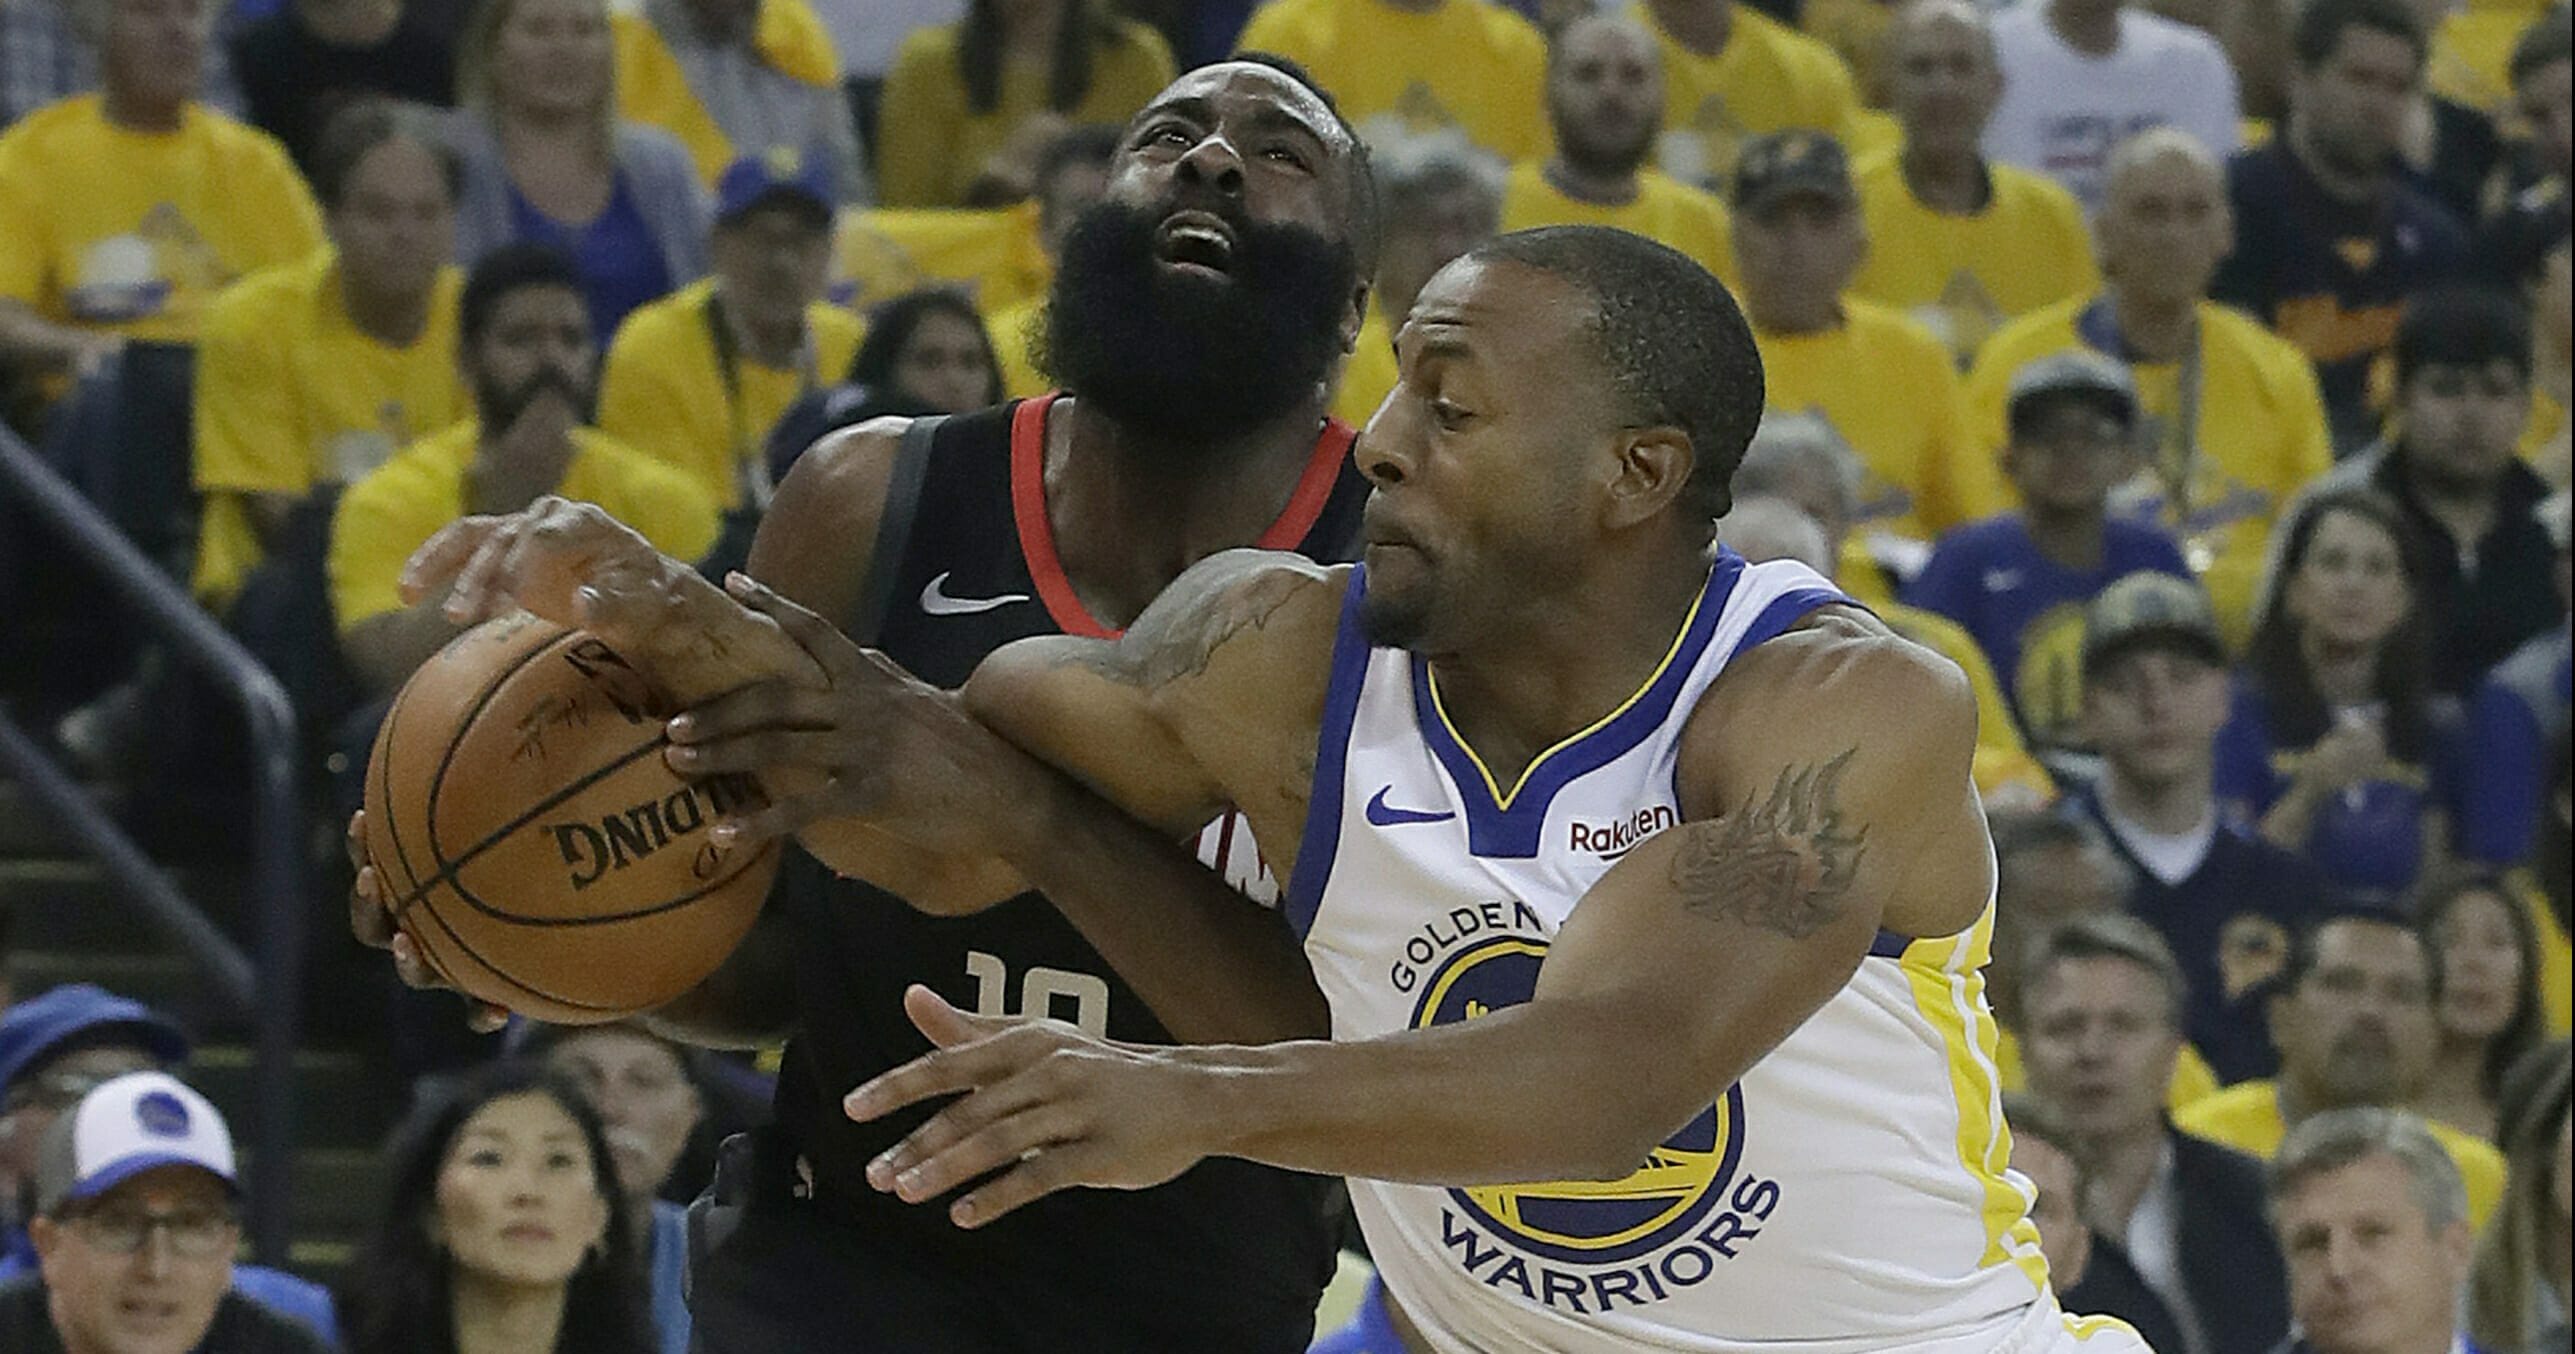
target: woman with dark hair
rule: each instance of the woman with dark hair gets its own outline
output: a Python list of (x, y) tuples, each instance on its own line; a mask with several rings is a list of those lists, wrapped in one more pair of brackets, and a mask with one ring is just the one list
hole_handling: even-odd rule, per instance
[(340, 1295), (353, 1354), (654, 1354), (636, 1240), (599, 1120), (580, 1092), (560, 1075), (536, 1064), (514, 1061), (484, 1066), (415, 1112), (394, 1140), (392, 1186), (376, 1227)]
[(2544, 1034), (2539, 981), (2540, 947), (2530, 915), (2498, 879), (2481, 875), (2458, 878), (2429, 890), (2416, 910), (2416, 925), (2440, 969), (2439, 997), (2434, 1011), (2441, 1044), (2430, 1081), (2413, 1106), (2428, 1116), (2491, 1140), (2497, 1134), (2497, 1101), (2505, 1075)]
[(961, 22), (920, 29), (904, 41), (884, 86), (877, 143), (877, 184), (882, 204), (889, 207), (993, 206), (1020, 200), (1031, 192), (1037, 159), (1044, 147), (1069, 126), (1091, 123), (1122, 124), (1175, 77), (1173, 59), (1161, 35), (1145, 24), (1115, 16), (1099, 0), (971, 0)]
[(2561, 1354), (2570, 1347), (2570, 1311), (2575, 1309), (2575, 1178), (2575, 1060), (2566, 1041), (2560, 1040), (2526, 1054), (2507, 1076), (2502, 1141), (2510, 1166), (2508, 1191), (2480, 1238), (2468, 1279), (2465, 1328), (2472, 1347), (2488, 1354)]
[(2394, 503), (2373, 488), (2334, 488), (2307, 498), (2287, 521), (2237, 688), (2234, 712), (2217, 741), (2216, 790), (2229, 815), (2284, 849), (2307, 855), (2352, 902), (2390, 908), (2447, 853), (2447, 812), (2456, 712), (2429, 689), (2425, 601), (2428, 572), (2422, 545)]
[(841, 386), (806, 397), (783, 415), (770, 436), (771, 471), (779, 483), (802, 452), (825, 433), (878, 417), (964, 413), (1002, 402), (1003, 378), (994, 347), (980, 315), (960, 292), (935, 287), (907, 293), (872, 311), (866, 333)]

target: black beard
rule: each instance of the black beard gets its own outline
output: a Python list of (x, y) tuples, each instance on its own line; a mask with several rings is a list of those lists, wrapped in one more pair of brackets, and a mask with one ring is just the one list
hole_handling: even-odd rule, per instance
[(511, 425), (545, 390), (553, 389), (565, 396), (585, 425), (595, 418), (592, 403), (595, 391), (577, 375), (551, 367), (540, 369), (515, 388), (502, 386), (477, 375), (472, 383), (478, 419), (484, 429), (495, 434)]
[(1559, 153), (1568, 166), (1588, 176), (1603, 177), (1624, 177), (1640, 171), (1650, 160), (1660, 134), (1660, 126), (1651, 120), (1641, 125), (1640, 130), (1623, 141), (1592, 135), (1551, 107), (1554, 123), (1560, 133)]
[(1122, 422), (1169, 438), (1210, 439), (1253, 427), (1315, 397), (1341, 350), (1340, 327), (1357, 283), (1352, 248), (1299, 227), (1251, 223), (1234, 210), (1221, 211), (1236, 240), (1228, 275), (1220, 280), (1174, 273), (1158, 262), (1154, 238), (1165, 213), (1104, 201), (1084, 211), (1067, 233), (1037, 346), (1037, 363), (1059, 385)]

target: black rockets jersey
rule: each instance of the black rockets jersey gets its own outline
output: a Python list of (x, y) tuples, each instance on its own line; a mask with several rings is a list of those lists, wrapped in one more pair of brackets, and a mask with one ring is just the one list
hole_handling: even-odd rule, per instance
[[(1116, 1040), (1173, 1042), (1144, 1004), (1046, 900), (1032, 892), (968, 918), (929, 917), (871, 886), (841, 879), (798, 851), (782, 886), (795, 937), (800, 1029), (785, 1054), (776, 1107), (782, 1132), (811, 1165), (821, 1207), (876, 1236), (1017, 1292), (1063, 1293), (1092, 1313), (1150, 1312), (1154, 1330), (1184, 1328), (1195, 1304), (1212, 1329), (1238, 1328), (1265, 1311), (1305, 1320), (1331, 1271), (1336, 1240), (1325, 1216), (1327, 1181), (1235, 1160), (1210, 1160), (1157, 1190), (1063, 1192), (972, 1232), (953, 1227), (941, 1202), (910, 1205), (865, 1184), (864, 1165), (927, 1116), (921, 1109), (865, 1126), (844, 1117), (839, 1099), (860, 1083), (929, 1049), (900, 1006), (906, 985), (921, 982), (964, 1010), (1059, 1017)], [(873, 644), (922, 679), (953, 689), (995, 648), (1043, 634), (1114, 635), (1076, 598), (1055, 551), (1041, 483), (1048, 398), (951, 418), (931, 434), (927, 456), (897, 467), (881, 541), (870, 582)], [(1350, 463), (1351, 429), (1328, 422), (1285, 510), (1254, 544), (1339, 561), (1355, 547), (1367, 486)], [(1207, 835), (1234, 858), (1218, 862), (1232, 880), (1257, 873), (1249, 836), (1230, 821)]]

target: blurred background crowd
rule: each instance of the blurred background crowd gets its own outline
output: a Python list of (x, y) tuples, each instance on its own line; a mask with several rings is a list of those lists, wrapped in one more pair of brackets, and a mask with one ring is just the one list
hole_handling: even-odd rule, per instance
[[(2569, 1347), (2569, 764), (2570, 37), (2568, 7), (2511, 0), (233, 0), (0, 0), (0, 407), (14, 438), (275, 674), (295, 703), (319, 898), (341, 890), (333, 840), (382, 702), (454, 629), (398, 590), (403, 559), (446, 522), (559, 494), (600, 504), (675, 556), (738, 566), (775, 484), (816, 436), (876, 415), (963, 411), (1048, 392), (1044, 300), (1073, 223), (1105, 191), (1127, 119), (1179, 71), (1245, 49), (1293, 57), (1330, 91), (1371, 148), (1385, 231), (1368, 322), (1335, 378), (1337, 416), (1360, 427), (1398, 382), (1390, 335), (1437, 268), (1495, 232), (1563, 222), (1619, 226), (1688, 253), (1736, 290), (1762, 349), (1769, 405), (1719, 536), (1752, 559), (1799, 558), (1970, 674), (2001, 879), (1989, 983), (2016, 1144), (2068, 1308), (2124, 1316), (2167, 1352), (2528, 1353)], [(106, 885), (1, 786), (0, 1349), (103, 1350), (152, 1321), (214, 1349), (501, 1349), (542, 1328), (585, 1350), (686, 1349), (679, 1208), (707, 1178), (715, 1137), (764, 1113), (763, 1061), (681, 1048), (630, 1027), (473, 1037), (317, 914), (299, 1083), (310, 1093), (286, 1267), (239, 1266), (242, 1023), (118, 920)], [(256, 923), (233, 858), (244, 747), (200, 678), (102, 599), (98, 577), (0, 497), (0, 702), (240, 935)]]

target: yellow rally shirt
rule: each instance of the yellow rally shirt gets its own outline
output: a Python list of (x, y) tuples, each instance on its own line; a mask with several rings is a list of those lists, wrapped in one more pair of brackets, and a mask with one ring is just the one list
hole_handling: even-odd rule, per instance
[(1053, 271), (1038, 237), (1038, 206), (1030, 201), (1003, 210), (881, 209), (842, 212), (835, 230), (832, 296), (860, 312), (924, 286), (954, 286), (982, 310), (995, 311), (1046, 294)]
[[(470, 419), (412, 444), (344, 491), (333, 520), (328, 563), (329, 582), (339, 631), (344, 635), (357, 623), (403, 608), (397, 583), (409, 555), (441, 528), (465, 515), (465, 475), (477, 453), (481, 428)], [(720, 520), (715, 505), (686, 477), (593, 429), (577, 428), (571, 434), (576, 449), (555, 493), (565, 498), (596, 504), (676, 559), (697, 560), (716, 543)]]
[[(2287, 1133), (2275, 1081), (2259, 1080), (2236, 1084), (2179, 1109), (2173, 1116), (2174, 1125), (2182, 1131), (2269, 1160), (2276, 1154)], [(2437, 1120), (2425, 1120), (2427, 1128), (2450, 1154), (2465, 1182), (2471, 1225), (2480, 1230), (2500, 1200), (2506, 1182), (2507, 1162), (2493, 1145)]]
[[(876, 152), (879, 201), (894, 208), (956, 207), (985, 163), (1025, 119), (1048, 108), (1049, 68), (1041, 64), (1003, 63), (995, 107), (982, 113), (971, 109), (958, 58), (959, 24), (921, 28), (904, 39), (883, 88)], [(1074, 124), (1123, 124), (1174, 78), (1174, 60), (1161, 34), (1138, 22), (1115, 20), (1110, 39), (1093, 46), (1090, 85), (1081, 100), (1061, 115)]]
[(220, 289), (255, 270), (307, 256), (324, 242), (320, 211), (282, 146), (266, 134), (198, 105), (188, 105), (176, 132), (150, 135), (109, 124), (97, 95), (83, 95), (43, 107), (0, 134), (0, 297), (22, 301), (48, 321), (157, 341), (193, 342), (204, 309)]
[[(2239, 646), (2249, 633), (2250, 613), (2272, 524), (2293, 494), (2330, 468), (2332, 457), (2323, 408), (2312, 365), (2304, 354), (2241, 313), (2212, 303), (2202, 303), (2197, 416), (2186, 430), (2181, 421), (2184, 363), (2131, 363), (2158, 465), (2114, 496), (2114, 511), (2155, 520), (2173, 532), (2208, 589), (2229, 643)], [(2005, 440), (2005, 399), (2013, 372), (2041, 355), (2091, 345), (2084, 331), (2100, 324), (2084, 317), (2094, 298), (2079, 298), (2040, 309), (2012, 323), (1988, 341), (1967, 384), (1981, 448), (1996, 457)], [(2001, 496), (1973, 507), (1971, 517), (2002, 511), (2015, 505), (2006, 488)]]
[(425, 326), (410, 345), (391, 347), (355, 327), (345, 311), (335, 250), (326, 248), (301, 261), (262, 270), (225, 291), (208, 307), (200, 332), (194, 392), (194, 483), (208, 498), (200, 534), (195, 590), (214, 605), (228, 602), (264, 555), (239, 494), (257, 492), (302, 496), (321, 483), (354, 483), (410, 442), (468, 416), (472, 410), (457, 368), (457, 304), (462, 272), (445, 267), (432, 287)]
[(1660, 242), (1690, 257), (1724, 281), (1734, 277), (1734, 258), (1726, 210), (1716, 197), (1650, 168), (1640, 171), (1636, 198), (1620, 206), (1604, 206), (1571, 198), (1548, 181), (1539, 161), (1525, 161), (1511, 169), (1506, 185), (1499, 229), (1506, 232), (1551, 225), (1593, 225), (1613, 227)]
[[(646, 16), (632, 11), (611, 14), (618, 111), (624, 119), (667, 130), (687, 148), (702, 180), (711, 187), (740, 154), (689, 85), (683, 67)], [(841, 75), (828, 30), (804, 0), (756, 0), (758, 8), (751, 44), (766, 66), (802, 83), (823, 88), (837, 87)]]
[(835, 384), (848, 367), (860, 339), (860, 322), (845, 310), (817, 301), (806, 310), (810, 362), (780, 369), (736, 353), (728, 382), (709, 306), (716, 280), (704, 279), (633, 312), (620, 327), (605, 359), (600, 386), (598, 427), (611, 438), (685, 474), (710, 500), (727, 509), (741, 505), (743, 465), (765, 462), (766, 437), (779, 418), (803, 393)]
[(1819, 333), (1789, 336), (1755, 330), (1765, 370), (1769, 410), (1787, 413), (1814, 413), (1826, 419), (1861, 456), (1867, 472), (1853, 526), (1924, 541), (1987, 510), (1978, 507), (2004, 491), (1996, 458), (1975, 444), (1950, 351), (1927, 330), (1889, 309), (1846, 297), (1843, 325)]
[(1649, 8), (1636, 3), (1628, 14), (1654, 34), (1662, 56), (1666, 89), (1666, 120), (1657, 155), (1662, 170), (1685, 182), (1720, 191), (1731, 177), (1740, 141), (1750, 136), (1795, 127), (1850, 137), (1859, 106), (1850, 73), (1833, 49), (1748, 7), (1736, 5), (1727, 44), (1712, 56), (1689, 50), (1660, 27)]
[(1339, 374), (1330, 413), (1354, 429), (1362, 429), (1400, 382), (1400, 372), (1392, 344), (1396, 328), (1373, 303)]
[(1553, 142), (1542, 105), (1547, 45), (1537, 29), (1513, 12), (1484, 0), (1445, 0), (1427, 13), (1399, 10), (1378, 0), (1270, 0), (1255, 13), (1239, 39), (1239, 50), (1271, 52), (1298, 60), (1332, 93), (1347, 119), (1374, 145), (1451, 125), (1507, 160), (1545, 155)]
[(2081, 208), (2071, 194), (2045, 178), (2006, 165), (1989, 165), (1990, 196), (1983, 211), (1957, 216), (1922, 204), (1906, 183), (1898, 155), (1883, 152), (1853, 169), (1869, 240), (1868, 258), (1850, 287), (1853, 294), (1906, 313), (1948, 344), (1963, 367), (2002, 323), (2051, 303), (2091, 295), (2101, 282)]

